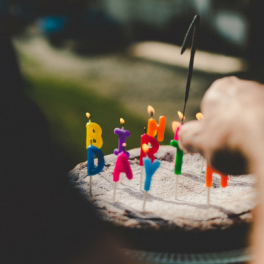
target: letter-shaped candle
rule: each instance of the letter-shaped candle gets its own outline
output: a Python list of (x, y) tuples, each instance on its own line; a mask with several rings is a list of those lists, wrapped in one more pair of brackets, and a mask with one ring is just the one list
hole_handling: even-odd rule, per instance
[(225, 188), (226, 186), (227, 188), (228, 182), (228, 175), (223, 174), (219, 172), (214, 169), (207, 163), (206, 174), (206, 187), (208, 188), (212, 187), (213, 177), (213, 173), (219, 174), (221, 178), (221, 187)]
[(86, 147), (87, 149), (92, 139), (92, 141), (94, 146), (95, 146), (100, 149), (102, 147), (103, 143), (102, 136), (101, 138), (102, 133), (102, 129), (101, 128), (97, 123), (91, 122), (91, 117), (89, 113), (86, 113), (86, 115), (89, 119), (89, 121), (86, 125)]
[[(87, 161), (88, 159), (87, 168), (87, 172), (89, 176), (96, 175), (94, 174), (99, 174), (103, 169), (105, 165), (104, 155), (100, 149), (96, 147), (91, 144), (90, 144), (87, 149)], [(94, 155), (96, 155), (98, 159), (98, 164), (96, 168), (94, 165)]]
[(128, 158), (125, 152), (126, 143), (123, 143), (122, 145), (123, 149), (121, 153), (118, 155), (113, 173), (113, 181), (115, 182), (114, 186), (113, 195), (113, 202), (115, 202), (116, 191), (117, 185), (118, 180), (119, 182), (120, 173), (125, 173), (128, 179), (130, 180), (133, 178), (133, 174), (129, 163)]
[(181, 123), (180, 123), (176, 121), (172, 122), (172, 127), (174, 134), (175, 132), (174, 139), (174, 140), (178, 141), (178, 133), (180, 128), (183, 124), (183, 121), (185, 118), (181, 112), (179, 111), (178, 110), (178, 114), (180, 121), (181, 119)]
[(146, 153), (144, 152), (142, 148), (143, 144), (147, 144), (147, 146), (149, 142), (152, 146), (148, 151), (148, 155), (152, 162), (155, 160), (154, 154), (158, 151), (159, 147), (159, 144), (157, 140), (153, 137), (146, 134), (143, 134), (141, 137), (141, 146), (140, 161), (139, 165), (142, 166), (143, 166), (143, 158), (146, 157)]
[[(87, 174), (90, 176), (100, 173), (103, 169), (105, 164), (104, 157), (102, 151), (101, 152), (99, 148), (101, 148), (103, 143), (102, 136), (101, 138), (102, 131), (101, 127), (98, 124), (91, 122), (91, 115), (87, 112), (86, 115), (89, 120), (89, 121), (86, 125), (86, 139), (87, 159)], [(98, 160), (98, 165), (95, 169), (94, 164), (94, 154), (97, 156)], [(90, 177), (90, 195), (92, 195), (92, 177)]]
[(142, 150), (143, 150), (146, 156), (144, 159), (143, 158), (146, 174), (146, 179), (144, 187), (145, 192), (144, 196), (143, 205), (143, 211), (145, 210), (145, 206), (147, 198), (147, 193), (150, 189), (150, 188), (152, 177), (155, 172), (159, 167), (161, 162), (156, 159), (153, 163), (151, 163), (151, 159), (148, 157), (148, 153), (149, 149), (147, 144), (144, 143), (142, 146)]
[(160, 161), (156, 159), (151, 164), (151, 159), (148, 157), (147, 157), (143, 158), (143, 160), (146, 174), (146, 178), (144, 188), (145, 191), (149, 191), (150, 189), (151, 182), (153, 174), (154, 174), (159, 167), (160, 165)]
[(148, 121), (148, 123), (147, 134), (153, 137), (157, 134), (157, 140), (161, 142), (164, 138), (165, 126), (166, 122), (166, 118), (165, 116), (161, 116), (159, 119), (159, 124), (157, 124), (157, 123), (153, 117), (153, 116), (155, 112), (154, 108), (149, 105), (148, 108), (148, 113), (151, 114), (151, 117)]
[(175, 160), (175, 169), (174, 171), (176, 175), (180, 175), (181, 173), (182, 166), (183, 160), (183, 150), (181, 150), (179, 146), (178, 141), (174, 140), (171, 140), (170, 145), (176, 148), (177, 148), (177, 150)]
[(212, 168), (207, 162), (206, 174), (206, 178), (207, 196), (207, 204), (210, 204), (210, 188), (212, 187), (213, 179), (213, 173), (216, 173), (220, 175), (221, 177), (221, 187), (225, 188), (228, 184), (228, 176), (224, 174), (220, 173)]
[[(114, 154), (117, 155), (123, 151), (123, 145), (126, 141), (126, 138), (131, 136), (130, 131), (124, 129), (124, 124), (125, 122), (123, 118), (120, 118), (120, 122), (122, 125), (122, 129), (118, 128), (115, 128), (113, 132), (119, 136), (118, 149), (116, 149), (114, 150)], [(124, 152), (127, 156), (129, 158), (130, 153), (124, 150)]]
[(113, 173), (113, 180), (114, 182), (118, 182), (119, 180), (120, 173), (125, 173), (128, 179), (131, 180), (133, 177), (132, 171), (129, 163), (128, 158), (125, 152), (123, 151), (118, 155), (115, 166)]

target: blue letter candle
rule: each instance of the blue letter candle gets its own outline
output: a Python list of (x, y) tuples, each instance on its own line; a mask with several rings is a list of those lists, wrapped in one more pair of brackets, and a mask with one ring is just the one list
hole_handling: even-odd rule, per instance
[[(105, 165), (104, 155), (100, 149), (96, 147), (91, 144), (91, 145), (88, 146), (87, 151), (87, 172), (89, 176), (91, 176), (100, 173), (103, 169)], [(96, 168), (94, 165), (94, 155), (96, 155), (98, 159), (98, 165)]]
[(149, 191), (150, 189), (150, 188), (152, 177), (155, 172), (159, 167), (160, 165), (160, 161), (156, 159), (155, 159), (153, 163), (151, 163), (151, 159), (147, 156), (148, 157), (143, 158), (144, 168), (145, 166), (146, 178), (144, 188), (145, 191)]

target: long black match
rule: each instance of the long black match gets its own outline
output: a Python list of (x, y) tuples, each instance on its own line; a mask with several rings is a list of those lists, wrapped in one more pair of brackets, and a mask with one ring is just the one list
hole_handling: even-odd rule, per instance
[(182, 55), (185, 51), (187, 47), (188, 40), (189, 40), (191, 35), (191, 31), (193, 30), (192, 39), (191, 53), (190, 57), (189, 68), (187, 78), (186, 88), (185, 95), (185, 100), (183, 112), (183, 116), (181, 121), (183, 124), (183, 120), (185, 115), (186, 102), (187, 103), (189, 95), (191, 81), (192, 77), (193, 67), (194, 58), (196, 49), (198, 30), (200, 22), (200, 18), (199, 15), (196, 15), (193, 20), (185, 36), (182, 47), (181, 52)]

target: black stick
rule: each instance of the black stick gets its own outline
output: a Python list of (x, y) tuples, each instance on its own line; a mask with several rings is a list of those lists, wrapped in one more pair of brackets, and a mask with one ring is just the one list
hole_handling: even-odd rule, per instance
[(187, 101), (189, 96), (190, 86), (192, 77), (193, 67), (194, 58), (196, 49), (197, 39), (197, 33), (200, 21), (200, 19), (199, 15), (196, 15), (193, 20), (185, 36), (182, 47), (181, 52), (181, 54), (183, 54), (187, 47), (187, 41), (189, 40), (191, 33), (192, 29), (193, 30), (192, 39), (191, 53), (190, 57), (189, 68), (187, 78), (186, 88), (185, 95), (185, 101), (183, 111), (183, 116), (181, 122), (183, 123)]

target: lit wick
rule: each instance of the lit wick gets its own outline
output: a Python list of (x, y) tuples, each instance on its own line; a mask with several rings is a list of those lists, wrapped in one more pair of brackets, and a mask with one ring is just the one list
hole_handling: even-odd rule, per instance
[(149, 104), (147, 110), (151, 117), (152, 119), (153, 117), (155, 113), (155, 112), (154, 108), (150, 105)]
[(144, 143), (142, 146), (142, 149), (147, 156), (148, 154), (149, 148), (147, 144)]
[(180, 121), (181, 119), (181, 124), (183, 124), (183, 119), (184, 121), (185, 117), (180, 111), (177, 111)]
[(122, 146), (122, 150), (125, 151), (126, 143), (123, 143)]
[(125, 120), (122, 118), (120, 118), (120, 122), (122, 126), (122, 129), (124, 129)]
[(89, 120), (90, 123), (91, 121), (91, 114), (87, 112), (86, 111), (86, 116)]
[(203, 114), (199, 112), (199, 113), (196, 114), (197, 121), (198, 120), (204, 119), (203, 118)]

